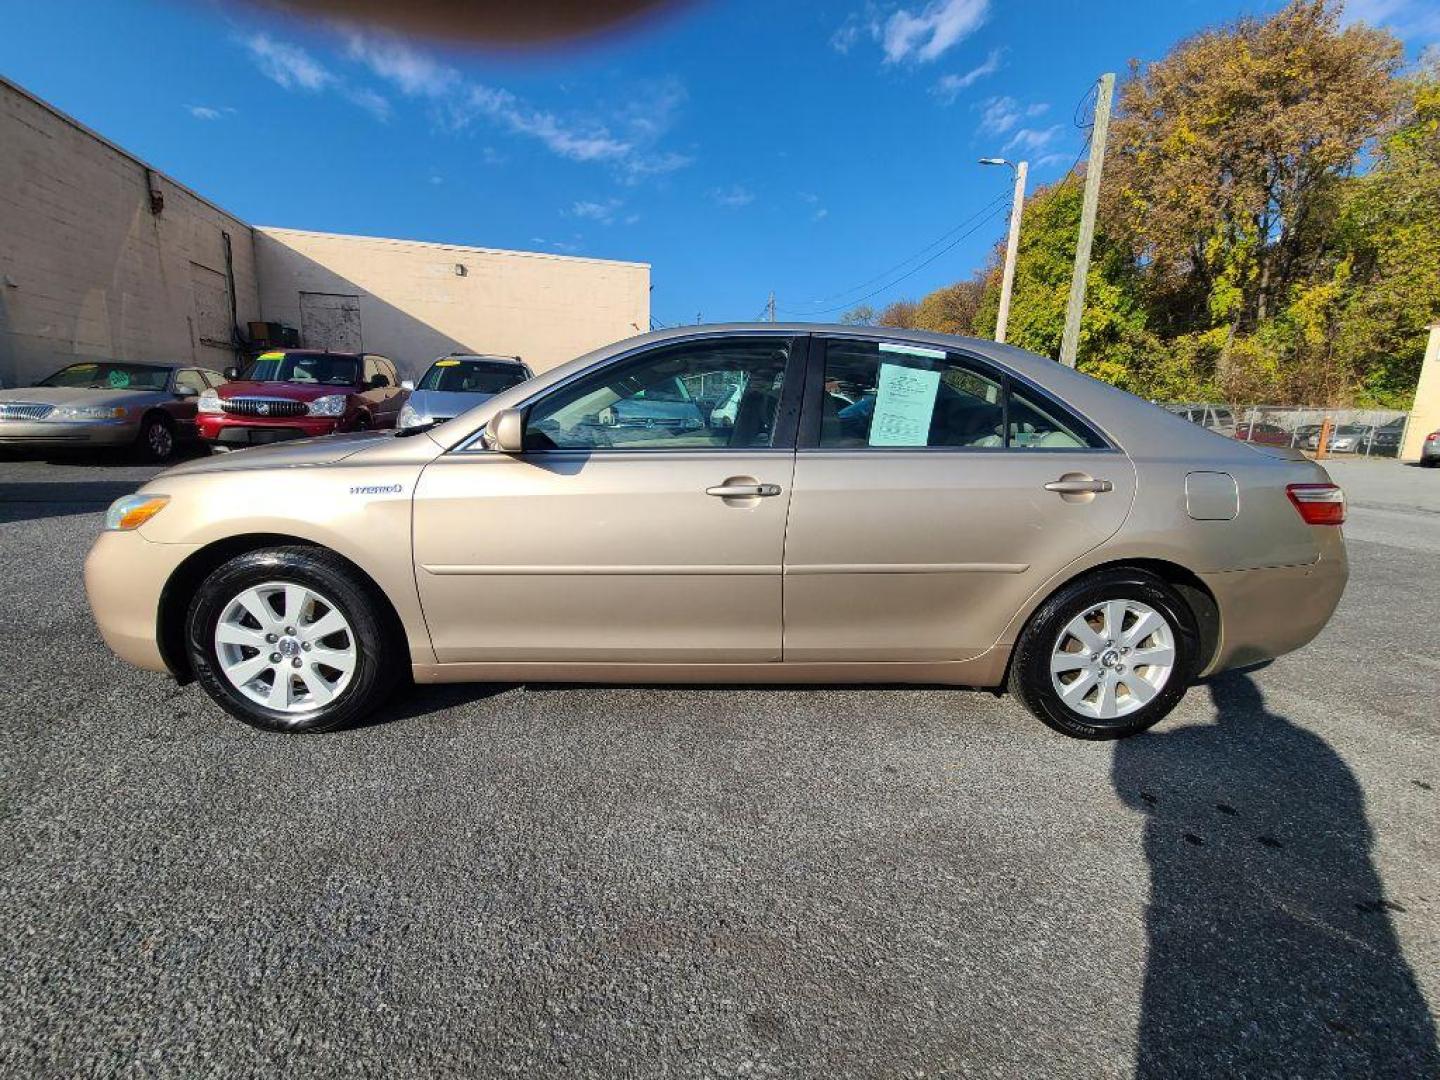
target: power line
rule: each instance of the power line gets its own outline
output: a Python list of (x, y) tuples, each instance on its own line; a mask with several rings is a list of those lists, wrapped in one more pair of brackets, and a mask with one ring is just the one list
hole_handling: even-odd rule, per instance
[(814, 302), (818, 303), (837, 298), (862, 290), (872, 284), (885, 278), (943, 243), (957, 232), (1006, 199), (1006, 193), (1002, 192), (989, 203), (911, 255), (876, 275), (849, 288), (817, 298)]
[[(992, 208), (988, 214), (937, 252), (905, 273), (865, 295), (854, 298), (845, 303), (828, 308), (818, 309), (805, 312), (788, 312), (795, 314), (815, 315), (826, 314), (846, 309), (886, 291), (917, 273), (957, 246), (1007, 208), (1002, 205), (991, 204)], [(1001, 198), (997, 203), (1005, 201)]]

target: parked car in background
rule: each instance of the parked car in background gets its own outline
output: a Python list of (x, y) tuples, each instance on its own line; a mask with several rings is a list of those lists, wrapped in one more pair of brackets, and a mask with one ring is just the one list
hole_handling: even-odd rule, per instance
[(399, 413), (398, 427), (407, 428), (446, 422), (491, 397), (532, 377), (532, 372), (519, 358), (474, 354), (451, 354), (435, 360), (417, 383), (406, 382), (401, 385), (413, 391)]
[(68, 365), (31, 387), (0, 390), (0, 446), (51, 450), (67, 448), (130, 448), (146, 461), (163, 462), (171, 458), (179, 441), (196, 439), (197, 400), (225, 384), (224, 376), (211, 370), (188, 366), (105, 360), (91, 360)]
[(1403, 416), (1375, 427), (1373, 437), (1369, 443), (1368, 452), (1373, 455), (1393, 457), (1398, 455), (1405, 429), (1407, 418)]
[[(1354, 453), (1361, 449), (1369, 431), (1368, 427), (1353, 424), (1332, 426), (1326, 442), (1326, 451), (1332, 453)], [(1308, 449), (1314, 450), (1319, 448), (1320, 438), (1320, 430), (1318, 429), (1302, 443)]]
[(198, 423), (200, 435), (213, 447), (224, 450), (341, 432), (394, 427), (409, 392), (401, 387), (396, 367), (388, 358), (374, 354), (326, 352), (296, 349), (262, 352), (243, 372), (232, 371), (235, 380), (199, 396)]
[(1434, 467), (1440, 463), (1440, 431), (1435, 431), (1427, 435), (1422, 443), (1420, 462), (1422, 467)]
[[(1007, 687), (1043, 722), (1075, 738), (1118, 738), (1151, 727), (1174, 707), (1194, 679), (1303, 647), (1330, 619), (1347, 580), (1343, 494), (1315, 461), (1218, 437), (1060, 364), (994, 343), (911, 330), (762, 324), (675, 328), (626, 340), (528, 380), (437, 428), (353, 434), (184, 464), (113, 504), (85, 567), (89, 598), (105, 641), (126, 661), (199, 682), (224, 709), (253, 726), (284, 732), (327, 731), (363, 717), (402, 682), (871, 683)], [(710, 424), (684, 387), (745, 383), (733, 422)], [(869, 407), (843, 423), (829, 385), (849, 385)]]
[(1239, 424), (1235, 430), (1235, 438), (1242, 441), (1275, 446), (1290, 446), (1295, 437), (1291, 431), (1277, 425), (1263, 422)]
[(1201, 427), (1229, 437), (1234, 437), (1236, 432), (1236, 424), (1233, 411), (1227, 407), (1204, 404), (1180, 404), (1164, 404), (1166, 409)]

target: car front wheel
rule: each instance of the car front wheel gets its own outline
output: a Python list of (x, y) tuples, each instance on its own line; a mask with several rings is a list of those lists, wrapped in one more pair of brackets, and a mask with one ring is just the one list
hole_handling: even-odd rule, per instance
[(1198, 632), (1190, 607), (1163, 581), (1144, 571), (1121, 568), (1101, 572), (1068, 584), (1046, 601), (1031, 619), (1017, 645), (1011, 668), (1010, 689), (1040, 721), (1071, 737), (1095, 740), (1120, 738), (1145, 730), (1163, 719), (1183, 696), (1198, 666)]
[(403, 659), (372, 590), (343, 560), (320, 548), (281, 547), (242, 554), (215, 569), (198, 589), (188, 611), (185, 639), (191, 665), (201, 686), (225, 709), (243, 722), (264, 730), (292, 733), (328, 732), (350, 724), (378, 706), (395, 686)]
[(152, 463), (164, 463), (172, 457), (175, 451), (175, 433), (170, 421), (162, 416), (151, 416), (144, 421), (137, 442), (138, 452), (145, 461)]

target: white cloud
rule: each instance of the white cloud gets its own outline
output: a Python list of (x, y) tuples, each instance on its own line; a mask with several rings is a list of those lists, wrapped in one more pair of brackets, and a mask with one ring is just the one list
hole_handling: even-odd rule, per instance
[(382, 95), (366, 87), (353, 87), (345, 86), (342, 91), (346, 99), (369, 112), (378, 120), (383, 122), (389, 120), (391, 113), (391, 107), (389, 101)]
[(723, 188), (716, 188), (711, 191), (710, 196), (717, 205), (728, 208), (738, 208), (748, 205), (754, 201), (756, 195), (748, 189), (738, 184)]
[(214, 107), (199, 105), (186, 105), (186, 109), (194, 118), (209, 121), (218, 120), (227, 115), (234, 114), (236, 110), (230, 107)]
[(998, 71), (1001, 65), (1003, 49), (996, 49), (991, 51), (983, 63), (963, 74), (948, 74), (939, 79), (932, 91), (947, 104), (954, 101), (960, 92), (968, 88), (978, 81)]
[(905, 8), (896, 11), (885, 21), (881, 41), (886, 61), (894, 63), (909, 59), (925, 62), (932, 62), (977, 29), (986, 19), (990, 0), (933, 0), (916, 14)]
[(617, 213), (623, 205), (622, 200), (612, 198), (599, 201), (589, 200), (574, 201), (567, 213), (571, 217), (596, 221), (607, 225), (613, 222)]
[(829, 216), (829, 212), (827, 208), (822, 207), (817, 209), (813, 216), (813, 220), (817, 222), (823, 220)]
[(482, 117), (520, 136), (533, 139), (558, 156), (578, 162), (601, 162), (613, 166), (626, 183), (678, 169), (692, 162), (690, 157), (674, 152), (657, 152), (653, 145), (669, 130), (686, 93), (677, 82), (666, 82), (637, 94), (609, 123), (563, 117), (529, 104), (508, 90), (468, 80), (460, 72), (395, 37), (345, 29), (348, 56), (397, 88), (404, 96), (433, 102), (448, 126), (459, 130)]
[(1062, 125), (1056, 125), (1043, 129), (1020, 128), (1003, 148), (1003, 153), (1013, 149), (1028, 153), (1036, 153), (1048, 149), (1063, 130)]
[(1007, 96), (998, 96), (985, 99), (977, 106), (982, 114), (978, 132), (983, 135), (1001, 135), (1017, 127), (1023, 120), (1036, 118), (1047, 112), (1050, 107), (1048, 103), (1032, 103), (1024, 106), (1014, 98)]
[(1346, 24), (1361, 23), (1388, 29), (1405, 40), (1428, 40), (1440, 37), (1440, 7), (1431, 0), (1346, 0), (1341, 19)]
[(1024, 116), (1016, 99), (1006, 96), (986, 98), (979, 106), (981, 110), (980, 133), (992, 135), (1002, 134), (1017, 125)]
[(244, 39), (244, 43), (263, 75), (287, 90), (296, 89), (318, 91), (334, 83), (334, 76), (301, 47), (276, 40), (263, 33), (257, 33)]

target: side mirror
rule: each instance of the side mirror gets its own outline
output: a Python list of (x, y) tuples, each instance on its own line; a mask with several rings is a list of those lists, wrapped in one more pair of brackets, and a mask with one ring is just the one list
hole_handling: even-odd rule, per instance
[(401, 388), (412, 392), (415, 388), (415, 380), (407, 379), (401, 381)]
[(387, 376), (380, 373), (376, 373), (371, 378), (368, 385), (372, 389), (378, 389), (388, 387), (390, 384)]
[(486, 444), (490, 449), (507, 454), (518, 454), (524, 451), (524, 414), (520, 409), (502, 409), (493, 416), (487, 425), (484, 438)]
[(238, 380), (241, 375), (240, 368), (233, 366), (224, 369), (224, 374), (227, 380)]
[(192, 387), (188, 386), (177, 386), (174, 391), (175, 398), (185, 399), (194, 397), (198, 397), (199, 391)]

